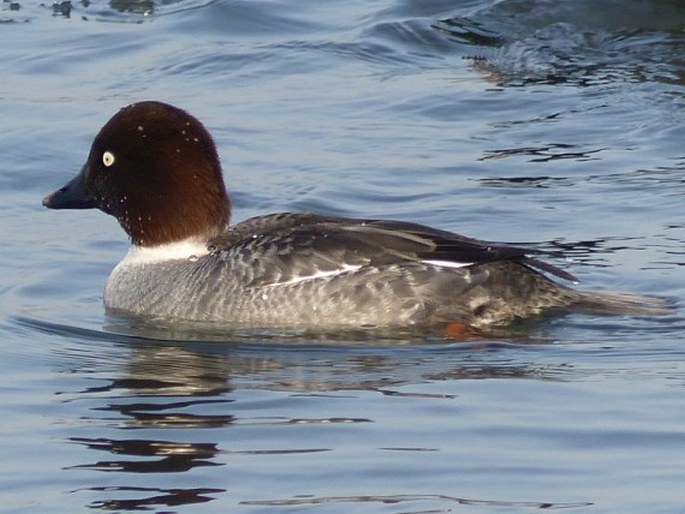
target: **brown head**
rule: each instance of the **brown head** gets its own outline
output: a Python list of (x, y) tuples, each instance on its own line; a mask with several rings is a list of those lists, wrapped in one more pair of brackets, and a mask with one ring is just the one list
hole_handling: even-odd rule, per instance
[(206, 240), (222, 232), (230, 220), (230, 203), (225, 189), (219, 160), (212, 137), (197, 119), (179, 108), (157, 101), (145, 101), (125, 107), (112, 117), (100, 131), (93, 142), (88, 159), (78, 175), (63, 187), (44, 198), (43, 205), (55, 209), (75, 209), (96, 208), (115, 216), (134, 244), (141, 246), (155, 246), (191, 238)]

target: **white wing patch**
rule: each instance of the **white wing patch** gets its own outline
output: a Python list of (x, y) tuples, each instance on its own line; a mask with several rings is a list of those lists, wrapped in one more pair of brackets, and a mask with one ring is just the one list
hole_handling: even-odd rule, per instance
[(422, 260), (421, 262), (437, 266), (451, 268), (458, 268), (467, 267), (472, 265), (475, 263), (467, 262), (441, 261), (440, 260)]
[(322, 278), (332, 277), (355, 271), (361, 268), (361, 265), (343, 265), (342, 267), (333, 270), (319, 271), (310, 275), (297, 276), (291, 279), (286, 281), (269, 284), (269, 286), (279, 286), (292, 285)]

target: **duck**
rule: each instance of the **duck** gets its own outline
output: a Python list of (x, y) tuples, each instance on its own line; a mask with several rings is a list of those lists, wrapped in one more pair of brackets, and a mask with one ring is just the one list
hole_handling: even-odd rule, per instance
[(199, 120), (181, 108), (156, 100), (136, 102), (119, 110), (96, 135), (85, 163), (76, 177), (43, 199), (42, 205), (51, 209), (98, 209), (116, 218), (131, 241), (130, 250), (111, 272), (104, 290), (105, 309), (114, 315), (170, 322), (207, 322), (230, 326), (327, 328), (398, 328), (446, 326), (482, 327), (499, 326), (549, 313), (577, 312), (639, 316), (661, 316), (669, 311), (666, 300), (636, 294), (578, 290), (570, 285), (577, 281), (569, 272), (540, 259), (541, 251), (513, 244), (489, 242), (406, 221), (341, 217), (307, 212), (289, 212), (261, 215), (230, 225), (232, 209), (214, 139)]

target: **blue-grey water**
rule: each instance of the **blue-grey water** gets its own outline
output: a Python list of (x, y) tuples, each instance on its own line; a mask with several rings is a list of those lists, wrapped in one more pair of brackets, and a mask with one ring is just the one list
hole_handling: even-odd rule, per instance
[[(381, 1), (83, 0), (54, 4), (32, 0), (5, 0), (0, 6), (0, 236), (0, 511), (10, 513), (137, 512), (180, 513), (526, 513), (550, 510), (584, 513), (685, 513), (685, 220), (685, 4), (680, 0), (385, 0)], [(141, 99), (159, 99), (183, 107), (204, 121), (217, 140), (237, 220), (261, 213), (295, 210), (411, 220), (485, 239), (528, 243), (551, 252), (550, 261), (577, 275), (582, 287), (660, 295), (674, 304), (674, 314), (656, 319), (579, 315), (533, 320), (490, 335), (459, 342), (434, 334), (316, 336), (288, 333), (237, 333), (220, 336), (156, 328), (105, 316), (101, 297), (107, 274), (128, 248), (116, 220), (94, 211), (46, 211), (39, 200), (77, 172), (99, 127), (120, 107)]]

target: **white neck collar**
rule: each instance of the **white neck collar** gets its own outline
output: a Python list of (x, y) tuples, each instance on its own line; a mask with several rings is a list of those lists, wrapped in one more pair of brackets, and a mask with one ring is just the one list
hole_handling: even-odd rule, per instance
[(127, 264), (143, 264), (168, 261), (173, 260), (191, 260), (199, 258), (209, 253), (206, 242), (191, 238), (180, 241), (151, 247), (145, 247), (133, 245), (123, 260)]

